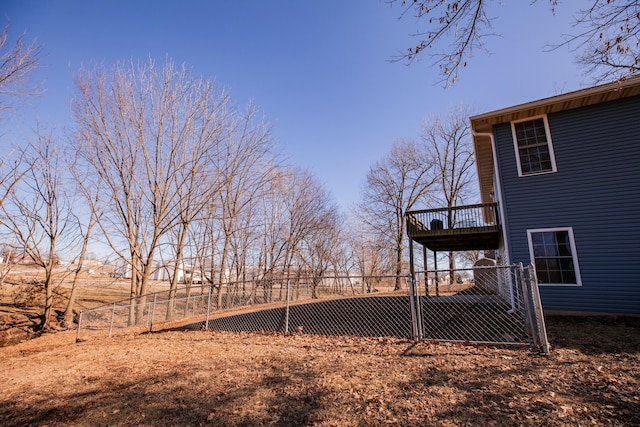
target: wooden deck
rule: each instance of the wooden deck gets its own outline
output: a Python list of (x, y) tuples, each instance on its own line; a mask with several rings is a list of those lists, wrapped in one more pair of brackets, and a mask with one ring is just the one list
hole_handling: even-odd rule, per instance
[(454, 251), (498, 249), (501, 233), (501, 227), (496, 203), (456, 207), (415, 211), (409, 211), (406, 216), (407, 232), (410, 239), (434, 251)]

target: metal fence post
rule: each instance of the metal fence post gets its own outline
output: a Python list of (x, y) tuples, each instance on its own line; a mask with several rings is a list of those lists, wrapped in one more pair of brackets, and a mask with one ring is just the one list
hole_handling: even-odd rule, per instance
[(520, 294), (520, 298), (515, 302), (518, 304), (518, 308), (524, 311), (524, 318), (525, 326), (535, 345), (538, 345), (537, 339), (538, 337), (535, 328), (534, 315), (531, 298), (532, 294), (531, 285), (529, 277), (525, 277), (524, 268), (522, 262), (516, 265), (514, 272), (516, 278), (515, 283), (516, 292)]
[(536, 271), (534, 265), (528, 265), (527, 268), (529, 274), (530, 284), (530, 290), (532, 301), (534, 318), (538, 336), (537, 339), (543, 354), (549, 354), (549, 346), (546, 332), (546, 328), (539, 291)]
[(412, 329), (412, 333), (414, 341), (418, 341), (419, 337), (417, 315), (415, 296), (415, 287), (414, 276), (410, 274), (409, 283), (409, 290), (410, 306)]
[(109, 339), (110, 337), (111, 339), (114, 320), (116, 305), (116, 303), (114, 302), (112, 310), (112, 314), (110, 323), (109, 332)]
[(212, 283), (209, 287), (206, 316), (205, 323), (205, 330), (209, 331), (209, 321), (211, 302), (211, 298), (213, 286)]
[(510, 289), (512, 294), (511, 298), (512, 300), (512, 306), (513, 308), (521, 311), (523, 307), (522, 306), (523, 301), (526, 299), (523, 294), (525, 290), (524, 273), (524, 267), (521, 261), (518, 265), (519, 272), (522, 282), (520, 286), (516, 286), (515, 289), (511, 286)]
[(422, 304), (421, 300), (422, 298), (420, 294), (420, 287), (418, 281), (414, 279), (414, 286), (416, 294), (416, 316), (418, 331), (418, 339), (421, 340), (424, 338), (423, 335), (424, 328), (423, 327), (423, 317)]
[(285, 319), (284, 332), (287, 333), (289, 332), (289, 319), (290, 297), (290, 281), (287, 277), (286, 300), (285, 315)]
[(524, 268), (522, 267), (523, 299), (525, 303), (525, 308), (526, 312), (525, 319), (527, 325), (534, 345), (540, 347), (540, 335), (538, 331), (538, 326), (536, 318), (536, 313), (534, 303), (534, 292), (531, 277), (528, 270), (525, 278)]
[(80, 333), (82, 322), (83, 312), (82, 310), (79, 314), (77, 329), (76, 338), (76, 342), (79, 342), (80, 337)]
[(155, 313), (156, 306), (157, 294), (154, 294), (154, 298), (153, 302), (151, 315), (150, 318), (150, 327), (149, 331), (152, 332), (153, 328), (154, 317)]

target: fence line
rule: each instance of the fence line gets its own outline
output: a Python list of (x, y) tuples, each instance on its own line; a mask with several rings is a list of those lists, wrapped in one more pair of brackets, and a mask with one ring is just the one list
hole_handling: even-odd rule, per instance
[[(179, 324), (187, 320), (202, 317), (200, 328), (209, 329), (209, 319), (239, 309), (284, 307), (304, 301), (322, 301), (331, 299), (394, 293), (395, 276), (334, 276), (321, 278), (307, 277), (277, 278), (231, 282), (222, 286), (208, 284), (183, 287), (173, 291), (169, 289), (151, 294), (122, 300), (102, 306), (82, 311), (78, 319), (77, 340), (98, 336), (110, 336), (125, 331), (148, 331), (168, 325)], [(406, 277), (402, 277), (403, 289), (395, 292), (406, 296), (408, 287)]]
[(480, 267), (450, 271), (425, 271), (401, 277), (402, 289), (394, 290), (396, 276), (357, 277), (353, 276), (286, 278), (230, 283), (222, 287), (203, 285), (162, 292), (122, 301), (82, 312), (78, 323), (77, 340), (98, 336), (110, 336), (122, 332), (147, 331), (175, 327), (206, 330), (292, 332), (328, 335), (383, 336), (422, 340), (440, 340), (491, 344), (532, 345), (547, 353), (548, 347), (534, 268), (519, 266)]

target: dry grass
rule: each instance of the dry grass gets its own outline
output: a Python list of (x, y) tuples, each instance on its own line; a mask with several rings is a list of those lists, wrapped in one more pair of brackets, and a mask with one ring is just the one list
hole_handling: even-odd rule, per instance
[[(24, 266), (16, 266), (5, 279), (3, 284), (0, 288), (0, 347), (17, 343), (37, 336), (44, 304), (44, 291), (42, 285), (43, 273), (34, 267)], [(77, 313), (82, 310), (99, 306), (111, 302), (130, 298), (130, 280), (109, 277), (110, 270), (97, 268), (81, 273), (74, 310)], [(54, 307), (57, 315), (61, 316), (66, 306), (74, 273), (68, 270), (61, 269), (55, 273)], [(167, 284), (156, 283), (151, 286), (150, 292), (154, 292), (168, 289)], [(54, 319), (53, 324), (56, 329), (58, 319)]]
[[(245, 426), (267, 425), (284, 426), (314, 425), (323, 426), (430, 425), (443, 427), (489, 425), (572, 426), (581, 425), (640, 426), (640, 318), (575, 318), (549, 317), (547, 323), (552, 350), (548, 357), (518, 349), (413, 342), (401, 339), (190, 331), (165, 331), (75, 343), (75, 331), (54, 333), (0, 348), (0, 385), (0, 426), (44, 426), (63, 425), (174, 426), (178, 425)], [(81, 304), (94, 305), (116, 299), (128, 290), (126, 282), (105, 278), (99, 287), (83, 284)], [(30, 311), (37, 312), (25, 302), (19, 308), (7, 290), (25, 292), (28, 288), (6, 288), (0, 309), (28, 320)], [(16, 329), (7, 316), (3, 330)]]
[(549, 332), (554, 348), (547, 358), (521, 350), (424, 343), (395, 339), (211, 332), (163, 332), (76, 343), (72, 332), (52, 334), (0, 350), (2, 393), (0, 397), (0, 426), (38, 425), (142, 425), (155, 426), (188, 425), (280, 425), (354, 426), (359, 425), (428, 425), (445, 426), (482, 425), (603, 425), (634, 426), (640, 424), (640, 322), (636, 319), (549, 318)]

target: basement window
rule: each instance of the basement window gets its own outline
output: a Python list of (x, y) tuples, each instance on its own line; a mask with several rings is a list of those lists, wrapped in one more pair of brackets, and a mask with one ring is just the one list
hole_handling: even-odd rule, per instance
[(552, 172), (556, 172), (556, 167), (554, 154), (550, 134), (548, 122), (546, 116), (541, 116), (531, 119), (511, 122), (519, 176), (526, 176)]
[(554, 229), (547, 229), (527, 230), (528, 236), (529, 248), (532, 262), (535, 266), (538, 280), (541, 285), (581, 285), (581, 280), (572, 228), (558, 228)]

